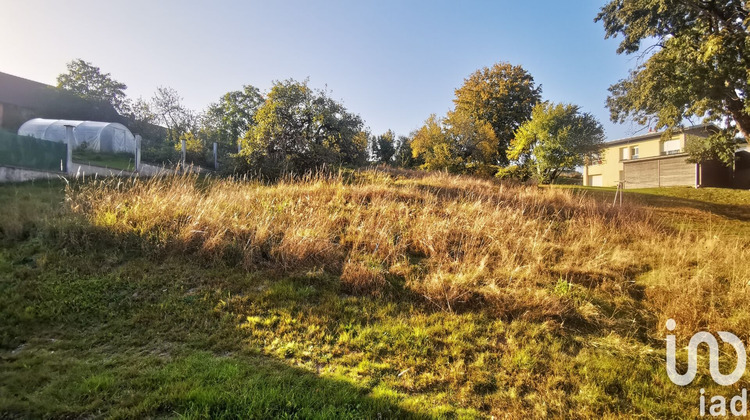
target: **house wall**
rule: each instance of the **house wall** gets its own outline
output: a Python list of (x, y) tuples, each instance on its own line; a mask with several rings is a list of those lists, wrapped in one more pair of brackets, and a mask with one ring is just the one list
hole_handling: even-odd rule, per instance
[[(593, 181), (601, 181), (601, 186), (608, 187), (615, 186), (622, 179), (630, 183), (626, 188), (634, 188), (650, 186), (687, 185), (695, 185), (695, 165), (687, 163), (684, 159), (672, 159), (676, 156), (661, 156), (664, 149), (664, 143), (661, 137), (663, 133), (653, 133), (648, 135), (620, 140), (606, 146), (601, 154), (601, 163), (585, 166), (583, 179), (584, 185), (590, 186)], [(669, 139), (679, 141), (680, 150), (684, 150), (690, 136), (706, 137), (709, 133), (705, 127), (695, 127), (676, 134)], [(629, 167), (630, 179), (625, 179), (625, 166), (649, 158), (667, 159), (662, 164), (646, 163)], [(630, 151), (634, 147), (638, 147), (638, 159), (622, 159), (621, 149), (626, 148)], [(690, 182), (687, 181), (691, 172), (693, 177)]]
[[(661, 156), (662, 148), (661, 134), (655, 132), (653, 137), (638, 139), (631, 142), (613, 145), (605, 148), (601, 155), (602, 163), (595, 165), (589, 165), (584, 168), (584, 185), (590, 185), (591, 176), (597, 175), (601, 175), (602, 182), (602, 186), (607, 187), (615, 186), (621, 179), (621, 174), (624, 169), (623, 163), (631, 160), (621, 160), (621, 149), (626, 148), (630, 151), (636, 146), (638, 149), (638, 159)], [(682, 149), (684, 147), (685, 135), (681, 133), (672, 137), (672, 140), (679, 140)]]

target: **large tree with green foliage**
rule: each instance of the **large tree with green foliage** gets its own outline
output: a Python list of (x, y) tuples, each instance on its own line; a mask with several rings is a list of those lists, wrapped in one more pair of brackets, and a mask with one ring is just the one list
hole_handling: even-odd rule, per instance
[(750, 40), (748, 6), (745, 0), (612, 0), (602, 8), (596, 19), (604, 24), (607, 38), (623, 36), (617, 52), (631, 54), (640, 52), (642, 61), (627, 78), (611, 86), (608, 103), (613, 121), (622, 122), (631, 117), (640, 124), (654, 124), (656, 129), (667, 128), (667, 135), (684, 120), (696, 116), (708, 122), (723, 122), (727, 129), (702, 146), (725, 148), (734, 142), (734, 133), (736, 129), (746, 136), (750, 133), (750, 103), (748, 99), (748, 85), (750, 77)]
[(356, 166), (365, 164), (367, 160), (367, 134), (363, 130), (363, 123), (360, 117), (347, 111), (343, 105), (329, 97), (325, 91), (311, 89), (306, 82), (288, 80), (275, 83), (262, 106), (258, 109), (254, 116), (255, 124), (249, 129), (242, 142), (242, 149), (240, 156), (245, 159), (252, 169), (272, 177), (288, 172), (301, 172), (318, 169), (326, 165), (345, 165)]
[(556, 104), (545, 102), (536, 105), (532, 112), (532, 118), (521, 126), (517, 131), (508, 152), (508, 156), (535, 173), (542, 183), (552, 183), (563, 170), (570, 170), (584, 164), (584, 159), (599, 153), (604, 143), (604, 131), (601, 124), (590, 113), (581, 113), (578, 106), (567, 104)]
[(228, 149), (232, 147), (236, 151), (238, 141), (242, 138), (254, 123), (254, 115), (263, 103), (264, 99), (258, 88), (250, 85), (245, 85), (242, 90), (228, 92), (222, 96), (218, 102), (210, 104), (204, 115), (203, 128), (209, 138)]
[(387, 164), (391, 163), (393, 157), (396, 152), (396, 137), (394, 131), (389, 130), (379, 136), (371, 135), (369, 138), (369, 147), (370, 160), (373, 162)]
[(729, 130), (722, 130), (706, 137), (696, 136), (688, 136), (685, 147), (685, 151), (689, 154), (687, 161), (693, 163), (701, 163), (709, 161), (720, 162), (726, 166), (731, 167), (735, 161), (737, 145), (737, 139), (733, 131)]
[(93, 101), (107, 103), (113, 106), (117, 112), (123, 114), (128, 110), (128, 102), (124, 91), (128, 88), (125, 84), (115, 80), (111, 77), (110, 73), (104, 73), (97, 67), (92, 64), (81, 59), (75, 59), (67, 64), (67, 72), (57, 76), (58, 88), (68, 91), (82, 98)]
[(413, 168), (422, 164), (423, 162), (413, 156), (411, 144), (415, 133), (412, 133), (408, 136), (399, 136), (395, 146), (396, 150), (393, 159), (394, 164), (399, 167), (406, 168)]
[(515, 66), (505, 62), (501, 62), (492, 66), (478, 70), (465, 79), (463, 86), (455, 91), (456, 98), (454, 100), (456, 111), (464, 112), (476, 119), (485, 121), (491, 125), (497, 139), (497, 163), (503, 165), (508, 163), (506, 152), (515, 131), (526, 121), (530, 118), (532, 109), (541, 97), (541, 86), (536, 86), (533, 78), (522, 66)]

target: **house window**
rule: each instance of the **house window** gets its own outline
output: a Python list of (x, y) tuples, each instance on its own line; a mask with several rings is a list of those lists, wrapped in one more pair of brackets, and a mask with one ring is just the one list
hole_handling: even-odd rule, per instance
[(639, 147), (637, 146), (633, 146), (631, 149), (630, 153), (631, 159), (638, 159), (639, 157)]
[(622, 148), (620, 148), (620, 159), (621, 161), (630, 159), (630, 149), (626, 147)]
[(663, 142), (662, 146), (662, 150), (663, 150), (662, 154), (667, 155), (677, 154), (681, 152), (681, 144), (679, 138), (674, 140), (670, 140)]

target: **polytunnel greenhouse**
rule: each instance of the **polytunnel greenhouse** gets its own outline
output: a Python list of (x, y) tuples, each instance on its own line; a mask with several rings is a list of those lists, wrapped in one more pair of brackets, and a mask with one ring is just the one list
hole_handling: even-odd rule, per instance
[(89, 121), (57, 120), (36, 118), (25, 122), (18, 130), (18, 135), (34, 137), (40, 139), (58, 142), (66, 142), (66, 125), (73, 125), (74, 148), (84, 147), (92, 151), (113, 153), (122, 152), (135, 153), (136, 147), (135, 136), (123, 125), (118, 123)]

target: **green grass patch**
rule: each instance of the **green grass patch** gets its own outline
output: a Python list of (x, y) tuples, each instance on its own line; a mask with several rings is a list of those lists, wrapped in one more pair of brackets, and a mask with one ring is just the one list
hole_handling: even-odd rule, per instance
[(135, 171), (135, 159), (133, 154), (129, 153), (102, 153), (86, 150), (76, 149), (73, 153), (73, 160), (74, 162), (88, 165), (120, 170), (131, 171)]
[[(92, 220), (68, 210), (64, 182), (44, 182), (0, 186), (0, 418), (331, 418), (479, 418), (498, 417), (563, 418), (693, 418), (697, 413), (698, 390), (730, 396), (734, 390), (714, 386), (704, 369), (691, 387), (678, 387), (669, 382), (664, 367), (664, 345), (648, 290), (655, 268), (640, 265), (617, 282), (596, 273), (556, 277), (551, 284), (539, 282), (533, 292), (575, 307), (576, 317), (532, 317), (526, 312), (502, 317), (489, 306), (479, 304), (446, 310), (404, 290), (404, 283), (387, 278), (386, 293), (353, 293), (335, 272), (314, 268), (288, 272), (273, 267), (244, 269), (238, 256), (212, 258), (188, 247), (175, 252), (168, 241), (157, 241), (109, 228), (138, 203), (121, 206), (111, 221), (94, 226)], [(745, 228), (743, 193), (672, 191), (625, 191), (627, 203), (656, 209), (660, 217), (690, 217), (695, 229), (703, 229), (715, 218)], [(408, 270), (422, 271), (427, 257), (420, 253)], [(382, 268), (364, 257), (363, 267), (378, 274)], [(582, 194), (612, 194), (610, 190), (578, 188)], [(723, 214), (727, 206), (740, 206), (736, 218)], [(306, 242), (315, 238), (314, 232), (299, 231)], [(289, 201), (268, 202), (282, 211)], [(353, 211), (351, 207), (335, 207), (336, 212)], [(147, 235), (166, 235), (154, 229)]]

